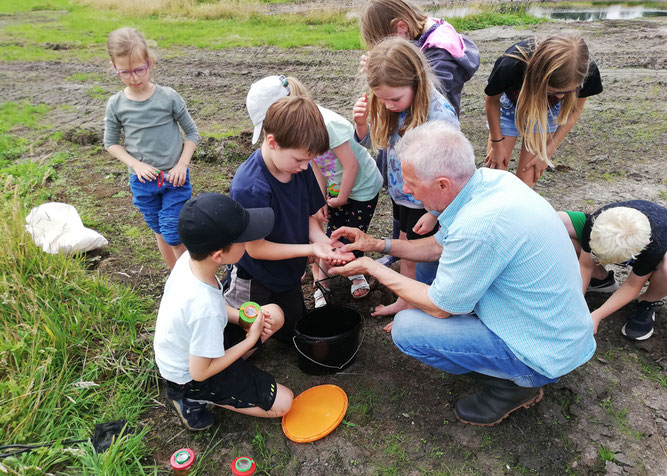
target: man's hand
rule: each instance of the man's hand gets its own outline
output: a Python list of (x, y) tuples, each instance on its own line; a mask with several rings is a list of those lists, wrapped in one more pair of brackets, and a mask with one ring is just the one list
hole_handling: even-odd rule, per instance
[(324, 259), (329, 265), (334, 266), (344, 265), (346, 263), (355, 259), (354, 253), (344, 250), (343, 246), (338, 242), (338, 246), (333, 246), (335, 245), (320, 242), (316, 242), (312, 244), (314, 254), (318, 258)]
[(362, 257), (349, 262), (343, 266), (329, 268), (329, 274), (338, 274), (344, 276), (350, 276), (360, 274), (373, 274), (371, 270), (378, 264), (374, 260), (368, 257)]
[(331, 239), (332, 243), (342, 238), (346, 238), (350, 243), (343, 246), (341, 250), (347, 252), (356, 250), (363, 251), (380, 251), (383, 247), (379, 249), (378, 240), (358, 229), (353, 227), (342, 227), (332, 232)]

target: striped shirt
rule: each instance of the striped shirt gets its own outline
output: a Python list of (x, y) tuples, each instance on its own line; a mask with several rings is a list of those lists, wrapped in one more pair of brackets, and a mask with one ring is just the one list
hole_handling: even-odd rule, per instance
[(476, 172), (438, 219), (441, 227), (435, 238), (443, 247), (436, 278), (429, 290), (429, 297), (437, 307), (452, 314), (464, 314), (474, 311), (483, 323), (506, 343), (519, 360), (546, 377), (558, 378), (589, 360), (596, 349), (592, 319), (582, 293), (582, 284), (577, 257), (564, 225), (548, 202), (508, 172), (482, 168)]

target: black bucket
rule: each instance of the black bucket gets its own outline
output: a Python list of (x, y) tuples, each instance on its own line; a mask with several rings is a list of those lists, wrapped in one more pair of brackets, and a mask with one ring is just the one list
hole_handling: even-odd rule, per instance
[(327, 305), (310, 312), (296, 322), (295, 329), (294, 344), (298, 352), (299, 368), (305, 373), (312, 375), (320, 375), (334, 373), (347, 367), (352, 363), (360, 345), (359, 340), (359, 333), (362, 326), (362, 318), (358, 311), (348, 307)]

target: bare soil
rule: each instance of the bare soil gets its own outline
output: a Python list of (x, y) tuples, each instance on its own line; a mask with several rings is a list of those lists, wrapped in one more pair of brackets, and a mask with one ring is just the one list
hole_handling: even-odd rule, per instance
[[(626, 307), (604, 321), (597, 335), (598, 349), (591, 361), (545, 389), (544, 401), (530, 409), (518, 411), (493, 429), (459, 424), (452, 409), (457, 399), (478, 389), (469, 379), (441, 373), (403, 355), (381, 328), (390, 320), (369, 317), (373, 305), (392, 302), (391, 293), (371, 279), (373, 290), (365, 301), (351, 301), (348, 281), (338, 278), (334, 284), (336, 302), (356, 307), (363, 317), (363, 342), (352, 366), (334, 375), (310, 376), (299, 371), (297, 352), (290, 346), (270, 341), (253, 360), (298, 394), (315, 385), (327, 383), (342, 386), (350, 400), (344, 422), (330, 435), (312, 444), (295, 444), (284, 437), (278, 420), (258, 420), (216, 409), (217, 425), (198, 436), (185, 432), (159, 398), (144, 417), (156, 463), (166, 475), (170, 453), (181, 447), (192, 447), (199, 456), (206, 455), (200, 474), (227, 474), (232, 459), (243, 454), (256, 458), (269, 474), (317, 475), (322, 474), (667, 474), (667, 393), (665, 389), (667, 362), (667, 310), (657, 311), (655, 336), (642, 343), (628, 342), (619, 333), (628, 311)], [(539, 181), (536, 188), (555, 208), (591, 211), (608, 202), (641, 197), (667, 206), (665, 83), (667, 79), (666, 25), (663, 19), (644, 21), (612, 21), (585, 23), (549, 23), (533, 28), (495, 27), (468, 33), (482, 51), (482, 65), (463, 93), (461, 124), (482, 162), (486, 138), (483, 88), (495, 58), (512, 43), (528, 36), (575, 32), (585, 38), (601, 70), (606, 91), (588, 101), (581, 120), (560, 147), (555, 158), (556, 168)], [(2, 64), (0, 83), (2, 101), (26, 101), (51, 105), (48, 119), (55, 131), (63, 131), (62, 140), (36, 140), (27, 160), (40, 160), (57, 150), (70, 150), (70, 159), (58, 167), (58, 176), (48, 184), (57, 200), (74, 204), (87, 224), (101, 231), (111, 242), (109, 249), (91, 256), (91, 267), (115, 280), (123, 281), (158, 302), (167, 271), (160, 261), (150, 232), (132, 206), (124, 167), (106, 155), (101, 146), (105, 99), (121, 87), (109, 70), (106, 58), (93, 62), (14, 62)], [(155, 80), (182, 93), (201, 131), (219, 133), (202, 139), (191, 168), (195, 192), (226, 191), (238, 165), (253, 149), (250, 142), (251, 125), (243, 104), (250, 83), (268, 74), (292, 74), (306, 84), (318, 102), (347, 116), (364, 85), (356, 74), (360, 51), (332, 51), (320, 49), (241, 48), (221, 51), (194, 49), (161, 51)], [(371, 229), (375, 235), (388, 235), (391, 222), (388, 201), (384, 194)], [(312, 306), (312, 277), (303, 282), (308, 306)], [(609, 448), (616, 461), (604, 463), (599, 448)], [(603, 303), (604, 295), (588, 295), (591, 309)], [(70, 79), (73, 73), (92, 73), (89, 80)]]

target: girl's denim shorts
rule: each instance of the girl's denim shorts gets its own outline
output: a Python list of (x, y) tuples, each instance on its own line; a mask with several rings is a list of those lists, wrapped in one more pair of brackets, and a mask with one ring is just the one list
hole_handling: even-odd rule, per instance
[(178, 217), (181, 209), (185, 203), (192, 195), (192, 187), (190, 183), (188, 171), (185, 183), (179, 187), (175, 187), (165, 179), (160, 188), (157, 180), (141, 182), (136, 175), (130, 174), (129, 183), (133, 198), (133, 203), (143, 215), (147, 224), (156, 234), (160, 234), (167, 244), (174, 246), (181, 243), (177, 229)]
[[(500, 99), (501, 110), (500, 113), (500, 127), (502, 136), (516, 137), (520, 135), (515, 124), (515, 112), (516, 108), (515, 104), (511, 101), (507, 95), (503, 93)], [(558, 127), (557, 119), (561, 108), (561, 104), (560, 102), (550, 108), (547, 117), (548, 122), (547, 129), (547, 133), (554, 133)], [(537, 131), (537, 125), (535, 130)]]

